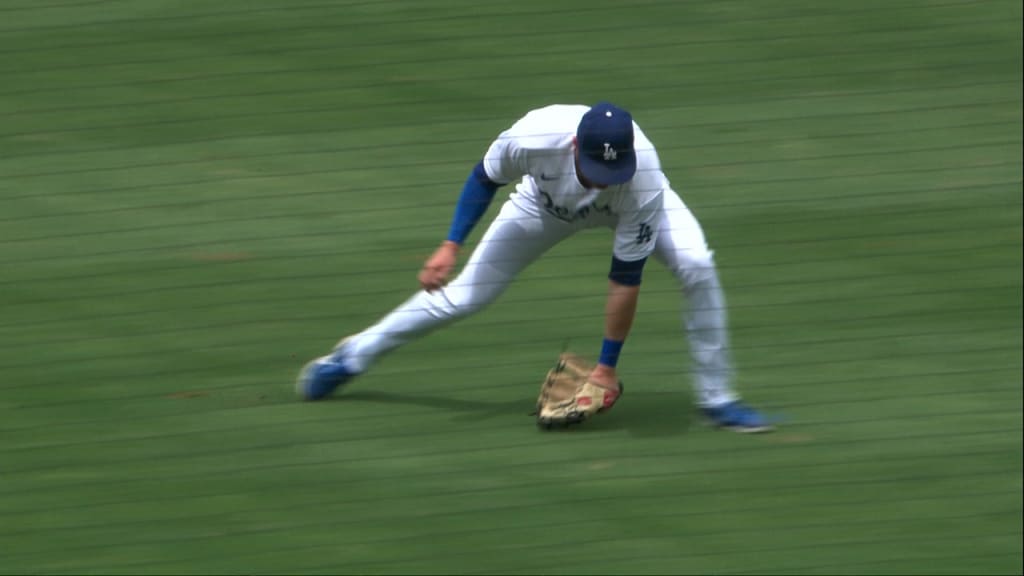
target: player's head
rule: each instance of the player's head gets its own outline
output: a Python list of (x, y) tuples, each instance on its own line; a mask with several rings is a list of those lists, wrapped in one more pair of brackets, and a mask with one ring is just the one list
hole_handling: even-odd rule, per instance
[(630, 113), (608, 102), (602, 102), (593, 106), (584, 114), (577, 128), (576, 143), (579, 169), (587, 180), (601, 186), (617, 185), (629, 181), (636, 173), (636, 156), (634, 148), (634, 138), (633, 121)]

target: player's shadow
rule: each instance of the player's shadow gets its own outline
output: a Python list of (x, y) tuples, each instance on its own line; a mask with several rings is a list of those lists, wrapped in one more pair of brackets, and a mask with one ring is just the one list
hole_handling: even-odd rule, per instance
[(600, 414), (578, 428), (580, 432), (593, 432), (615, 430), (623, 430), (634, 436), (649, 437), (672, 436), (686, 434), (693, 423), (694, 407), (692, 396), (687, 391), (671, 392), (640, 392), (627, 390), (608, 414)]
[(458, 413), (458, 420), (484, 420), (524, 411), (525, 405), (522, 401), (502, 402), (493, 402), (466, 400), (440, 396), (430, 396), (418, 394), (397, 393), (375, 390), (350, 391), (340, 398), (347, 402), (365, 402), (416, 406)]
[[(622, 430), (639, 437), (672, 436), (686, 434), (693, 422), (694, 410), (692, 396), (687, 391), (669, 392), (640, 392), (628, 391), (608, 413), (597, 415), (588, 422), (561, 430), (551, 430), (552, 433), (566, 432), (583, 433), (617, 430)], [(468, 400), (439, 396), (387, 392), (376, 390), (362, 390), (347, 392), (343, 397), (346, 402), (363, 402), (417, 406), (456, 413), (455, 420), (469, 423), (520, 414), (532, 424), (534, 419), (530, 414), (534, 408), (532, 400), (520, 400), (504, 402), (495, 402)]]

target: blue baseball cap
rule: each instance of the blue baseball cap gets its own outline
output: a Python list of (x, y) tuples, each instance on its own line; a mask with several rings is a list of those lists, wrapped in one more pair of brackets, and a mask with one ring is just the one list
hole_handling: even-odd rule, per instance
[(576, 138), (579, 152), (579, 168), (585, 178), (599, 185), (615, 185), (627, 182), (635, 175), (637, 165), (634, 143), (633, 118), (628, 112), (606, 101), (593, 105), (583, 116), (578, 125)]

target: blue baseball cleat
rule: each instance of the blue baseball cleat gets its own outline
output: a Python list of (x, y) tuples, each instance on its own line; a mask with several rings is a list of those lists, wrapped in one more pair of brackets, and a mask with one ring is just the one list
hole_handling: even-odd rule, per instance
[(313, 401), (325, 398), (349, 381), (356, 373), (348, 369), (344, 364), (343, 359), (336, 355), (330, 355), (317, 358), (306, 364), (300, 372), (295, 385), (297, 393), (306, 400)]
[(701, 412), (717, 427), (730, 429), (742, 433), (759, 433), (771, 431), (775, 428), (770, 421), (754, 409), (737, 400), (718, 406), (701, 408)]

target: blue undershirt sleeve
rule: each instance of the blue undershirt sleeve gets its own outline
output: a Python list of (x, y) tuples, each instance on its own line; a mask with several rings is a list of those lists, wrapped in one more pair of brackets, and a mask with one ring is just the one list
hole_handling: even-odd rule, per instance
[(481, 161), (476, 165), (466, 181), (456, 206), (454, 215), (447, 239), (461, 245), (488, 208), (495, 195), (497, 190), (501, 185), (492, 181), (488, 176)]
[(635, 261), (623, 261), (613, 256), (612, 261), (611, 268), (608, 278), (619, 284), (627, 286), (636, 286), (641, 284), (643, 268), (647, 259), (646, 257)]

